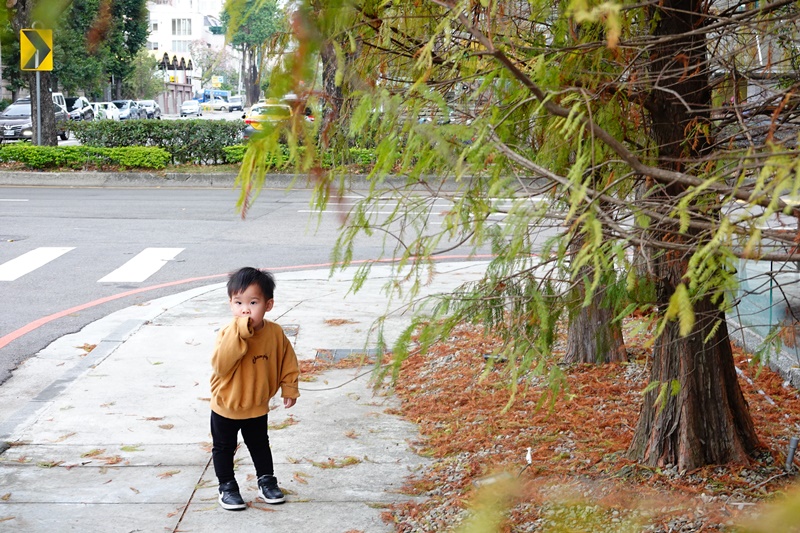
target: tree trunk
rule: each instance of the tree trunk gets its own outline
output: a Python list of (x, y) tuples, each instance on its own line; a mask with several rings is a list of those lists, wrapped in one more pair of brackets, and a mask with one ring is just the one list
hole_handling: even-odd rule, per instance
[[(595, 363), (622, 362), (627, 361), (627, 354), (620, 325), (613, 322), (614, 315), (612, 310), (602, 304), (602, 291), (598, 291), (588, 306), (581, 306), (569, 319), (567, 345), (564, 359), (565, 363)], [(574, 289), (574, 295), (578, 298), (583, 298), (586, 289), (581, 285)]]
[[(655, 343), (650, 380), (661, 385), (645, 395), (638, 425), (629, 451), (632, 457), (652, 466), (675, 465), (682, 470), (689, 470), (708, 464), (722, 464), (730, 462), (745, 462), (760, 445), (749, 412), (747, 403), (739, 386), (724, 314), (708, 297), (694, 305), (696, 320), (694, 331), (688, 337), (680, 337), (678, 322), (670, 322)], [(683, 257), (669, 260), (669, 253), (657, 266), (660, 285), (658, 300), (665, 303), (681, 279), (686, 267)], [(718, 325), (716, 333), (706, 341), (706, 337)], [(667, 394), (658, 398), (663, 386)], [(676, 395), (672, 394), (674, 384), (678, 386)]]
[(340, 113), (343, 102), (343, 93), (341, 85), (337, 86), (336, 79), (337, 61), (334, 48), (332, 43), (326, 41), (321, 47), (320, 53), (322, 66), (322, 80), (325, 98), (323, 120), (320, 127), (321, 137), (324, 147), (328, 147), (330, 137), (327, 132), (332, 131), (333, 126), (339, 119), (341, 115)]
[(245, 98), (244, 106), (251, 106), (257, 102), (250, 99), (250, 95), (249, 86), (247, 82), (246, 69), (246, 61), (245, 48), (242, 44), (242, 48), (241, 59), (239, 69), (239, 91), (240, 93), (244, 92)]
[[(41, 124), (41, 146), (57, 146), (58, 143), (55, 116), (55, 112), (52, 94), (50, 88), (50, 72), (46, 71), (40, 73), (40, 100), (41, 108), (40, 112)], [(37, 101), (36, 76), (36, 72), (28, 72), (26, 75), (30, 88), (31, 104), (31, 115), (33, 126), (33, 137), (32, 142), (35, 143), (38, 137), (37, 130), (37, 114), (39, 111)]]
[[(646, 394), (629, 454), (634, 459), (650, 465), (672, 464), (683, 470), (690, 470), (704, 465), (746, 461), (759, 446), (752, 420), (737, 379), (724, 313), (707, 297), (700, 297), (694, 302), (695, 324), (690, 336), (681, 337), (677, 322), (670, 322), (655, 343), (650, 380), (659, 386)], [(687, 161), (695, 160), (708, 145), (704, 136), (692, 137), (693, 126), (702, 126), (707, 120), (711, 102), (705, 36), (702, 30), (708, 5), (701, 0), (664, 0), (652, 14), (656, 37), (663, 37), (650, 53), (650, 73), (655, 85), (646, 104), (651, 120), (651, 135), (659, 147), (659, 166), (681, 171)], [(657, 308), (664, 310), (687, 271), (689, 256), (672, 251), (653, 255)], [(688, 241), (688, 237), (675, 234), (674, 230), (653, 225), (652, 236), (674, 244)], [(681, 194), (684, 187), (671, 185), (662, 187), (660, 194), (674, 196)]]
[[(589, 305), (584, 307), (586, 291), (583, 281), (579, 281), (571, 292), (571, 299), (574, 306), (570, 312), (567, 339), (567, 345), (564, 359), (565, 363), (593, 363), (620, 362), (627, 361), (627, 352), (625, 348), (621, 326), (618, 322), (614, 322), (614, 311), (608, 302), (604, 302), (605, 288), (601, 287), (595, 292)], [(575, 255), (580, 250), (582, 243), (578, 238), (571, 245)], [(588, 279), (592, 274), (591, 268), (586, 267), (581, 273), (581, 279)]]
[(260, 96), (261, 90), (258, 84), (257, 67), (256, 63), (255, 50), (253, 47), (247, 47), (244, 51), (245, 55), (247, 58), (247, 75), (245, 81), (248, 101), (252, 103), (257, 102)]

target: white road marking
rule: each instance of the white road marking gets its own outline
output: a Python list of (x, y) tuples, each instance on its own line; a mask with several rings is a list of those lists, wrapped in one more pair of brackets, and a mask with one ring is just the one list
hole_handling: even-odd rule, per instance
[(25, 202), (30, 201), (27, 199), (10, 199), (0, 198), (0, 202)]
[(99, 280), (98, 283), (115, 282), (142, 282), (158, 271), (169, 261), (175, 258), (185, 248), (146, 248), (126, 263), (120, 267)]
[(30, 251), (18, 257), (0, 265), (0, 281), (13, 281), (26, 274), (42, 266), (68, 252), (74, 249), (74, 247), (41, 247)]

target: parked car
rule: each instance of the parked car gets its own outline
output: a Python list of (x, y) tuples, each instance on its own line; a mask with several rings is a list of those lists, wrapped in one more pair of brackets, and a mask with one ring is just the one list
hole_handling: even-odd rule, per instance
[[(21, 98), (8, 106), (0, 115), (0, 130), (3, 140), (29, 140), (33, 138), (33, 126), (32, 107), (30, 98)], [(65, 140), (69, 139), (69, 130), (68, 126), (69, 116), (61, 106), (54, 104), (54, 110), (56, 117), (56, 125), (57, 133), (60, 139)]]
[(91, 106), (94, 113), (94, 120), (98, 121), (101, 120), (106, 120), (107, 118), (105, 109), (101, 107), (96, 103), (90, 103)]
[(132, 106), (136, 108), (139, 120), (140, 119), (144, 119), (148, 118), (147, 112), (145, 108), (141, 105), (139, 101), (132, 101)]
[(120, 111), (116, 105), (112, 102), (97, 102), (92, 105), (103, 111), (104, 119), (115, 120), (120, 121)]
[(139, 107), (145, 110), (148, 119), (156, 119), (160, 120), (162, 114), (161, 109), (158, 103), (154, 100), (140, 100), (136, 102)]
[(85, 97), (80, 96), (78, 97), (65, 97), (65, 103), (67, 111), (71, 120), (94, 120), (94, 112), (90, 103)]
[(187, 100), (182, 103), (180, 109), (180, 116), (183, 117), (190, 115), (202, 116), (202, 110), (199, 101), (195, 100)]
[(244, 101), (243, 97), (239, 95), (230, 96), (228, 100), (229, 108), (230, 111), (241, 110), (242, 112), (244, 108), (243, 105)]
[(140, 118), (139, 108), (135, 101), (131, 100), (114, 100), (113, 103), (119, 110), (119, 114), (120, 120), (136, 119)]
[(265, 101), (251, 107), (249, 113), (243, 115), (246, 126), (243, 132), (244, 139), (248, 139), (271, 125), (276, 125), (282, 122), (291, 120), (293, 114), (293, 110), (291, 106), (285, 103)]
[(209, 102), (207, 102), (203, 105), (206, 107), (215, 110), (220, 110), (226, 113), (229, 109), (229, 105), (227, 101), (221, 98), (214, 98)]
[(67, 113), (66, 101), (63, 93), (59, 92), (54, 92), (50, 94), (52, 95), (52, 100), (54, 104), (62, 109)]

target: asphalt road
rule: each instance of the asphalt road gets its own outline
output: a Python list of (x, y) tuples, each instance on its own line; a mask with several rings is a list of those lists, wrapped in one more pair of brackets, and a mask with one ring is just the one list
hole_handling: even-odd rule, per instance
[[(228, 189), (88, 188), (0, 187), (0, 373), (0, 384), (8, 378), (11, 369), (62, 335), (80, 330), (85, 325), (116, 310), (197, 286), (224, 281), (226, 273), (246, 265), (272, 269), (281, 269), (328, 264), (345, 205), (337, 205), (320, 218), (310, 212), (310, 190), (264, 190), (244, 221), (234, 209), (238, 192)], [(140, 281), (117, 271), (133, 259), (149, 252), (167, 250), (169, 257), (157, 264), (157, 270)], [(23, 255), (56, 250), (60, 255), (21, 275), (11, 268)], [(355, 259), (368, 259), (380, 255), (380, 240), (376, 238), (355, 249)], [(45, 321), (41, 326), (24, 333), (20, 331)]]

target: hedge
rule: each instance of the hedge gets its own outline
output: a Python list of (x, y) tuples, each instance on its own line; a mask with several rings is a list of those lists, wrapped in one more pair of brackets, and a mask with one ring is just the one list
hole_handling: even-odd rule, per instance
[(25, 143), (17, 143), (0, 146), (0, 161), (5, 163), (14, 162), (20, 163), (31, 169), (44, 170), (63, 168), (72, 169), (80, 169), (110, 166), (125, 169), (141, 169), (158, 170), (166, 168), (170, 160), (170, 153), (161, 148), (155, 147), (141, 147), (113, 148), (86, 146), (38, 146)]
[(170, 120), (82, 121), (71, 123), (71, 128), (75, 136), (84, 146), (105, 147), (120, 147), (135, 146), (158, 147), (170, 153), (172, 164), (219, 164), (227, 162), (224, 151), (226, 147), (241, 143), (242, 132), (246, 124), (241, 120)]
[[(373, 165), (376, 159), (374, 151), (370, 149), (358, 148), (349, 148), (350, 159), (353, 163), (362, 167), (368, 167)], [(234, 145), (223, 148), (225, 158), (228, 163), (235, 164), (242, 162), (247, 148), (247, 145)], [(330, 150), (323, 154), (322, 161), (323, 168), (330, 168), (335, 166), (333, 154)], [(283, 157), (283, 164), (279, 167), (273, 164), (269, 166), (277, 169), (289, 167), (289, 148), (285, 145), (281, 145)], [(305, 147), (302, 146), (297, 148), (300, 156), (304, 153)]]

